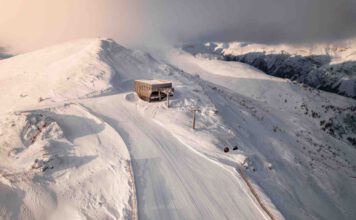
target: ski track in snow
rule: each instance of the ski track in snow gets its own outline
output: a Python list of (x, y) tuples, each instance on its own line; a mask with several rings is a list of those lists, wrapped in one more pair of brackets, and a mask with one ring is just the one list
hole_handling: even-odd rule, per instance
[[(107, 101), (97, 100), (92, 103), (84, 103), (96, 114), (117, 129), (123, 136), (132, 156), (138, 199), (138, 215), (140, 219), (232, 219), (236, 218), (247, 219), (268, 219), (248, 193), (236, 180), (234, 176), (218, 165), (192, 152), (177, 139), (164, 129), (145, 119), (133, 107), (120, 100), (123, 96), (106, 97)], [(252, 210), (259, 210), (258, 213)]]

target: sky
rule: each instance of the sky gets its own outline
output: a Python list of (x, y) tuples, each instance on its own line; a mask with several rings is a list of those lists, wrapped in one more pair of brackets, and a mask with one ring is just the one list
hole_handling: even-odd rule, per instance
[(132, 47), (149, 46), (157, 46), (165, 44), (175, 44), (185, 42), (210, 41), (245, 41), (263, 43), (280, 43), (284, 42), (301, 43), (339, 40), (356, 36), (356, 0), (49, 0), (0, 0), (0, 46), (16, 51), (27, 51), (74, 39), (86, 37), (109, 37), (126, 46)]

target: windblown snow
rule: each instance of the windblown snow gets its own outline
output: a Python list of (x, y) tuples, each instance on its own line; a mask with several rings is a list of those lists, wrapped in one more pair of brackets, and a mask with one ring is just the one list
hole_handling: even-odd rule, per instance
[[(0, 60), (0, 219), (294, 219), (352, 219), (356, 214), (354, 207), (356, 200), (356, 100), (324, 92), (288, 80), (272, 77), (246, 64), (195, 57), (183, 51), (174, 49), (166, 53), (157, 60), (147, 53), (127, 49), (108, 39), (84, 39)], [(172, 81), (175, 88), (175, 94), (170, 101), (170, 108), (163, 102), (146, 103), (138, 98), (133, 90), (133, 81), (137, 79), (160, 79)], [(191, 129), (193, 109), (197, 110), (196, 130)]]

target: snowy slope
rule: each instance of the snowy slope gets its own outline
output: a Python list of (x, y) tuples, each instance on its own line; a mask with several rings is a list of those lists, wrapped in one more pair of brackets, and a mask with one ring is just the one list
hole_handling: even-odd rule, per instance
[(13, 57), (9, 59), (2, 60), (0, 64), (0, 84), (0, 98), (4, 104), (0, 108), (0, 112), (12, 110), (20, 106), (34, 105), (43, 101), (55, 101), (84, 96), (93, 93), (100, 93), (110, 88), (110, 66), (100, 60), (100, 52), (101, 46), (99, 41), (85, 40), (81, 40), (77, 42), (72, 42), (46, 49)]
[[(340, 138), (345, 131), (354, 138), (356, 133), (355, 122), (356, 102), (351, 99), (310, 89), (292, 82), (269, 76), (245, 64), (228, 62), (195, 57), (182, 51), (174, 51), (162, 58), (188, 72), (199, 74), (205, 82), (209, 81), (207, 93), (222, 117), (224, 125), (232, 130), (234, 134), (229, 137), (231, 145), (238, 144), (248, 159), (249, 166), (253, 166), (257, 171), (249, 173), (287, 219), (351, 219), (355, 215), (352, 203), (355, 199), (355, 175), (356, 167), (354, 161), (356, 150), (354, 142), (349, 142), (346, 137)], [(325, 129), (325, 121), (331, 122), (332, 130)], [(338, 129), (342, 130), (339, 134)]]
[[(119, 135), (109, 126), (93, 116), (80, 106), (71, 105), (53, 109), (6, 115), (2, 117), (1, 128), (1, 151), (0, 174), (1, 178), (0, 183), (1, 187), (0, 212), (1, 219), (83, 219), (87, 218), (94, 219), (103, 219), (113, 216), (124, 218), (130, 218), (135, 215), (134, 204), (134, 185), (131, 170), (130, 157), (124, 143)], [(5, 195), (9, 195), (13, 200), (12, 204), (8, 203)]]
[(237, 61), (249, 64), (261, 70), (270, 75), (287, 78), (308, 84), (312, 87), (354, 98), (356, 97), (356, 39), (348, 40), (326, 44), (294, 45), (287, 44), (273, 45), (266, 45), (241, 42), (221, 43), (210, 43), (186, 46), (185, 50), (193, 54), (200, 54), (203, 56), (211, 56), (211, 54), (216, 58), (231, 61)]
[[(0, 61), (1, 100), (0, 153), (0, 194), (11, 195), (11, 200), (0, 199), (0, 218), (7, 219), (135, 219), (268, 219), (351, 219), (356, 215), (353, 205), (356, 199), (355, 166), (356, 150), (351, 141), (356, 137), (353, 118), (356, 102), (352, 99), (317, 91), (289, 81), (269, 76), (247, 65), (222, 61), (201, 59), (176, 50), (161, 57), (163, 61), (158, 61), (147, 53), (129, 50), (108, 39), (83, 39)], [(168, 109), (165, 102), (147, 103), (139, 100), (132, 90), (133, 80), (138, 79), (166, 79), (172, 81), (176, 91)], [(192, 109), (197, 109), (197, 130), (191, 130)], [(224, 147), (230, 147), (229, 153), (222, 152)]]
[[(112, 121), (131, 120), (132, 116), (139, 113), (133, 104), (124, 107), (138, 98), (125, 98), (127, 94), (132, 92), (132, 80), (138, 78), (151, 78), (158, 74), (160, 78), (171, 78), (166, 65), (162, 65), (147, 54), (139, 51), (130, 51), (109, 40), (94, 40), (72, 42), (2, 61), (0, 67), (6, 74), (0, 75), (9, 93), (2, 96), (3, 115), (4, 119), (1, 128), (1, 186), (3, 195), (11, 195), (15, 199), (10, 201), (0, 200), (0, 213), (2, 219), (137, 219), (137, 214), (142, 218), (154, 218), (158, 216), (195, 218), (201, 216), (209, 218), (235, 217), (237, 209), (240, 215), (252, 219), (262, 219), (266, 216), (242, 181), (240, 177), (227, 171), (201, 156), (191, 152), (178, 139), (169, 137), (153, 120), (142, 118), (138, 120), (147, 120), (147, 127), (141, 127), (135, 122), (137, 131), (123, 125), (118, 126)], [(148, 162), (150, 157), (156, 157), (165, 163), (154, 163), (150, 166), (138, 166), (145, 157)], [(221, 184), (221, 180), (227, 188), (238, 190), (232, 194), (228, 192), (222, 195), (215, 189)], [(184, 165), (180, 172), (169, 172), (175, 169), (172, 160), (180, 150), (181, 157), (176, 158), (176, 163)], [(212, 171), (210, 179), (199, 171), (196, 167), (205, 167), (206, 171)], [(165, 185), (166, 179), (173, 183), (182, 180), (185, 185)], [(195, 187), (189, 187), (192, 176), (196, 178)], [(127, 152), (128, 145), (134, 159), (132, 163)], [(225, 209), (220, 209), (221, 204), (226, 201), (230, 202)], [(151, 151), (141, 152), (142, 144)], [(96, 101), (101, 101), (100, 109), (96, 110)], [(159, 169), (165, 169), (165, 176), (160, 175)], [(135, 176), (137, 186), (132, 185), (134, 180), (132, 172)], [(167, 151), (161, 151), (168, 146), (173, 149)], [(219, 177), (219, 181), (212, 179), (215, 175)], [(143, 142), (131, 142), (141, 138)], [(190, 165), (183, 162), (191, 161)], [(154, 187), (153, 191), (147, 185)], [(122, 94), (117, 97), (113, 94)], [(156, 199), (160, 196), (162, 200)]]
[[(1, 219), (110, 219), (115, 218), (136, 219), (136, 206), (135, 189), (130, 157), (125, 144), (118, 133), (107, 124), (89, 113), (86, 109), (77, 104), (63, 103), (69, 99), (73, 100), (104, 93), (112, 88), (110, 82), (113, 72), (110, 66), (101, 60), (101, 52), (105, 49), (102, 45), (104, 41), (91, 39), (72, 42), (35, 52), (21, 55), (10, 59), (1, 61), (1, 112), (8, 112), (2, 116), (0, 131), (1, 160), (0, 165), (0, 183), (1, 187), (0, 212)], [(47, 109), (48, 103), (52, 103), (59, 106)], [(23, 110), (24, 106), (33, 110), (12, 112), (14, 110)], [(10, 195), (14, 200), (7, 201), (5, 195)]]

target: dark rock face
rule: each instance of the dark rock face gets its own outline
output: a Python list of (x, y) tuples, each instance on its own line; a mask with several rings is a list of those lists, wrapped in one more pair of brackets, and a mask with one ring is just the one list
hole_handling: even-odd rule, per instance
[(9, 58), (13, 56), (12, 55), (6, 52), (5, 48), (1, 47), (0, 48), (0, 60), (3, 59)]
[(270, 75), (283, 78), (287, 78), (298, 82), (303, 83), (315, 88), (326, 91), (349, 97), (356, 99), (356, 61), (350, 61), (338, 64), (330, 64), (331, 60), (331, 57), (326, 55), (314, 56), (305, 56), (291, 55), (286, 53), (284, 54), (266, 54), (258, 52), (254, 53), (249, 53), (235, 56), (229, 55), (223, 55), (225, 61), (233, 61), (245, 63), (253, 66)]

